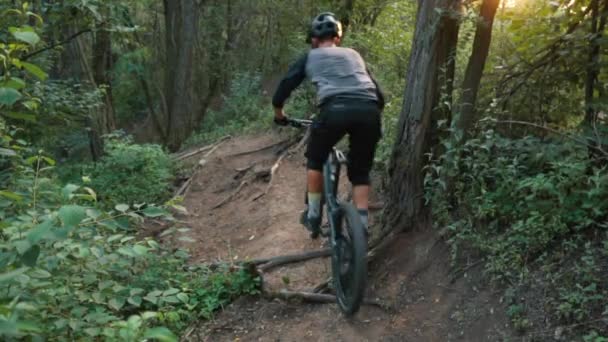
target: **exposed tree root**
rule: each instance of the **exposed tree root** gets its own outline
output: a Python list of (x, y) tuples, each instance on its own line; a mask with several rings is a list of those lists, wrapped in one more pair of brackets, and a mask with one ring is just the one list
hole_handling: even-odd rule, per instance
[(251, 200), (256, 201), (266, 195), (267, 195), (273, 183), (273, 179), (276, 172), (280, 166), (281, 163), (284, 158), (288, 155), (288, 151), (284, 151), (279, 157), (270, 170), (270, 178), (268, 183), (264, 191), (256, 196)]
[(248, 181), (244, 181), (240, 183), (240, 184), (234, 192), (232, 193), (226, 198), (219, 203), (212, 207), (212, 209), (217, 209), (221, 207), (231, 201), (234, 197), (238, 195), (242, 189), (242, 188), (248, 184)]
[(214, 269), (223, 266), (237, 267), (241, 266), (243, 267), (251, 265), (256, 267), (261, 272), (266, 272), (273, 268), (289, 264), (307, 261), (313, 259), (327, 257), (331, 255), (331, 250), (328, 248), (324, 249), (304, 252), (295, 254), (283, 255), (274, 257), (254, 259), (248, 261), (236, 262), (217, 262), (205, 265), (207, 267)]
[[(176, 192), (173, 197), (181, 196), (185, 196), (189, 189), (191, 185), (193, 180), (200, 170), (207, 162), (205, 158), (207, 158), (217, 150), (223, 143), (232, 138), (231, 136), (227, 136), (222, 138), (214, 144), (210, 146), (204, 147), (196, 151), (190, 153), (189, 152), (190, 156), (207, 151), (204, 155), (202, 159), (200, 159), (192, 174)], [(180, 159), (173, 159), (176, 160), (183, 160), (189, 157), (183, 157)]]
[(287, 145), (287, 148), (281, 153), (276, 161), (270, 169), (270, 178), (268, 183), (264, 191), (253, 198), (252, 201), (256, 201), (261, 198), (268, 194), (272, 186), (274, 176), (278, 170), (284, 158), (298, 150), (307, 142), (310, 136), (310, 130), (307, 130), (306, 133), (300, 140), (294, 148), (291, 148), (292, 144)]
[(219, 145), (220, 144), (232, 138), (232, 136), (228, 135), (229, 136), (225, 136), (220, 139), (215, 143), (214, 144), (205, 146), (193, 151), (173, 156), (173, 160), (176, 161), (180, 161), (191, 157), (196, 155), (213, 149)]
[[(274, 299), (291, 300), (295, 299), (313, 303), (321, 303), (325, 304), (330, 303), (336, 303), (337, 299), (335, 295), (328, 294), (324, 294), (308, 292), (300, 292), (294, 291), (282, 290), (278, 292), (265, 292), (264, 296), (268, 298)], [(376, 300), (378, 299), (364, 298), (362, 304), (367, 305), (377, 306), (384, 309), (388, 309), (390, 308), (388, 304), (382, 301)]]
[(293, 263), (307, 261), (313, 259), (331, 256), (331, 249), (327, 248), (327, 249), (320, 250), (291, 255), (281, 256), (269, 259), (267, 259), (265, 263), (259, 264), (258, 268), (261, 272), (265, 272), (273, 268)]

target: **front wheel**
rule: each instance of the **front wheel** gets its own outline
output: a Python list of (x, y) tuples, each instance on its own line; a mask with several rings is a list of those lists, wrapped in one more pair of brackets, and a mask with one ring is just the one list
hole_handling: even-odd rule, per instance
[(359, 214), (353, 205), (349, 203), (340, 203), (341, 217), (337, 223), (337, 229), (336, 244), (333, 250), (332, 261), (332, 272), (337, 296), (337, 300), (341, 310), (347, 315), (351, 315), (357, 312), (359, 309), (365, 293), (367, 277), (367, 240), (364, 227)]

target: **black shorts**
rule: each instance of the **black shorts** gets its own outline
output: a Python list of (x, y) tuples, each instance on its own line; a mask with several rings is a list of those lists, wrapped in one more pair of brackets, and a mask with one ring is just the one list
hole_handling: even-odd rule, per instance
[(311, 137), (305, 155), (308, 160), (307, 165), (308, 169), (321, 171), (323, 166), (329, 155), (333, 146), (337, 143), (348, 133), (349, 139), (348, 166), (348, 177), (353, 185), (366, 185), (370, 183), (369, 175), (373, 164), (376, 147), (381, 135), (381, 111), (375, 101), (339, 98), (330, 101), (323, 105), (319, 116), (311, 128)]

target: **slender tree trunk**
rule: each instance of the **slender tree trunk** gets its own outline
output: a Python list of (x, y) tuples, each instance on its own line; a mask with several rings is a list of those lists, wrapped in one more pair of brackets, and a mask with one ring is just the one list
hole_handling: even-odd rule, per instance
[(436, 87), (433, 102), (437, 104), (433, 111), (431, 126), (429, 130), (429, 142), (431, 147), (437, 147), (440, 139), (437, 124), (439, 120), (446, 120), (448, 125), (451, 125), (453, 100), (454, 82), (456, 67), (457, 48), (462, 7), (461, 0), (452, 2), (452, 6), (447, 14), (442, 17), (440, 27), (438, 48), (437, 55), (437, 62), (441, 70), (437, 74), (437, 80), (438, 86)]
[(468, 133), (474, 121), (476, 101), (481, 80), (491, 44), (493, 24), (500, 0), (483, 0), (480, 11), (480, 17), (477, 24), (472, 53), (471, 53), (462, 86), (462, 92), (457, 109), (457, 114), (455, 122), (455, 126), (461, 139), (464, 139)]
[[(94, 86), (103, 90), (104, 106), (100, 111), (98, 121), (101, 135), (111, 132), (116, 129), (115, 115), (113, 101), (110, 72), (113, 64), (112, 51), (111, 36), (107, 22), (99, 23), (93, 42), (93, 65), (92, 67)], [(104, 17), (109, 17), (109, 11), (105, 11)]]
[(166, 144), (171, 151), (177, 151), (181, 146), (184, 140), (188, 138), (193, 129), (193, 118), (196, 107), (193, 89), (194, 59), (196, 43), (196, 33), (198, 29), (199, 9), (195, 0), (164, 0), (166, 27), (166, 50), (167, 64), (165, 78), (166, 86), (165, 90), (168, 113), (168, 127)]
[(605, 27), (608, 14), (608, 0), (604, 0), (600, 10), (600, 0), (592, 0), (590, 5), (592, 18), (591, 21), (591, 32), (590, 46), (587, 64), (587, 75), (585, 85), (585, 126), (592, 127), (595, 125), (597, 118), (596, 99), (595, 94), (597, 88), (602, 86), (598, 81), (601, 69), (600, 61), (601, 51), (601, 44), (600, 44)]
[(354, 8), (355, 4), (355, 0), (343, 0), (343, 2), (341, 8), (341, 21), (343, 25), (343, 31), (345, 32), (349, 29)]
[(426, 226), (428, 222), (423, 197), (423, 184), (425, 159), (424, 155), (427, 150), (428, 131), (430, 124), (433, 110), (436, 106), (436, 96), (438, 84), (438, 76), (440, 72), (439, 57), (441, 29), (440, 22), (458, 0), (418, 0), (418, 9), (416, 29), (406, 79), (406, 86), (403, 107), (397, 128), (398, 132), (390, 163), (389, 171), (390, 181), (388, 195), (389, 200), (384, 215), (383, 229), (381, 233), (381, 237), (388, 235), (391, 231), (402, 231)]

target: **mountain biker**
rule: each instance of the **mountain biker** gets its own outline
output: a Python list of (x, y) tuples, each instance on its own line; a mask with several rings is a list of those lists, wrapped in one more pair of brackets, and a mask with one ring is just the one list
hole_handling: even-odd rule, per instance
[(339, 47), (342, 36), (342, 26), (333, 13), (325, 12), (314, 18), (310, 29), (309, 38), (312, 49), (291, 65), (286, 75), (281, 81), (273, 97), (272, 103), (275, 111), (275, 124), (288, 125), (288, 118), (283, 109), (284, 103), (293, 91), (306, 77), (315, 85), (320, 113), (311, 127), (311, 135), (305, 155), (307, 159), (307, 207), (302, 216), (302, 224), (311, 232), (319, 232), (321, 221), (321, 203), (323, 187), (323, 179), (322, 168), (333, 147), (344, 135), (349, 134), (348, 177), (353, 186), (353, 200), (358, 210), (365, 227), (369, 227), (368, 218), (368, 200), (370, 189), (370, 172), (373, 162), (377, 143), (381, 136), (381, 113), (384, 107), (384, 96), (379, 86), (368, 70), (362, 57), (354, 49)]

